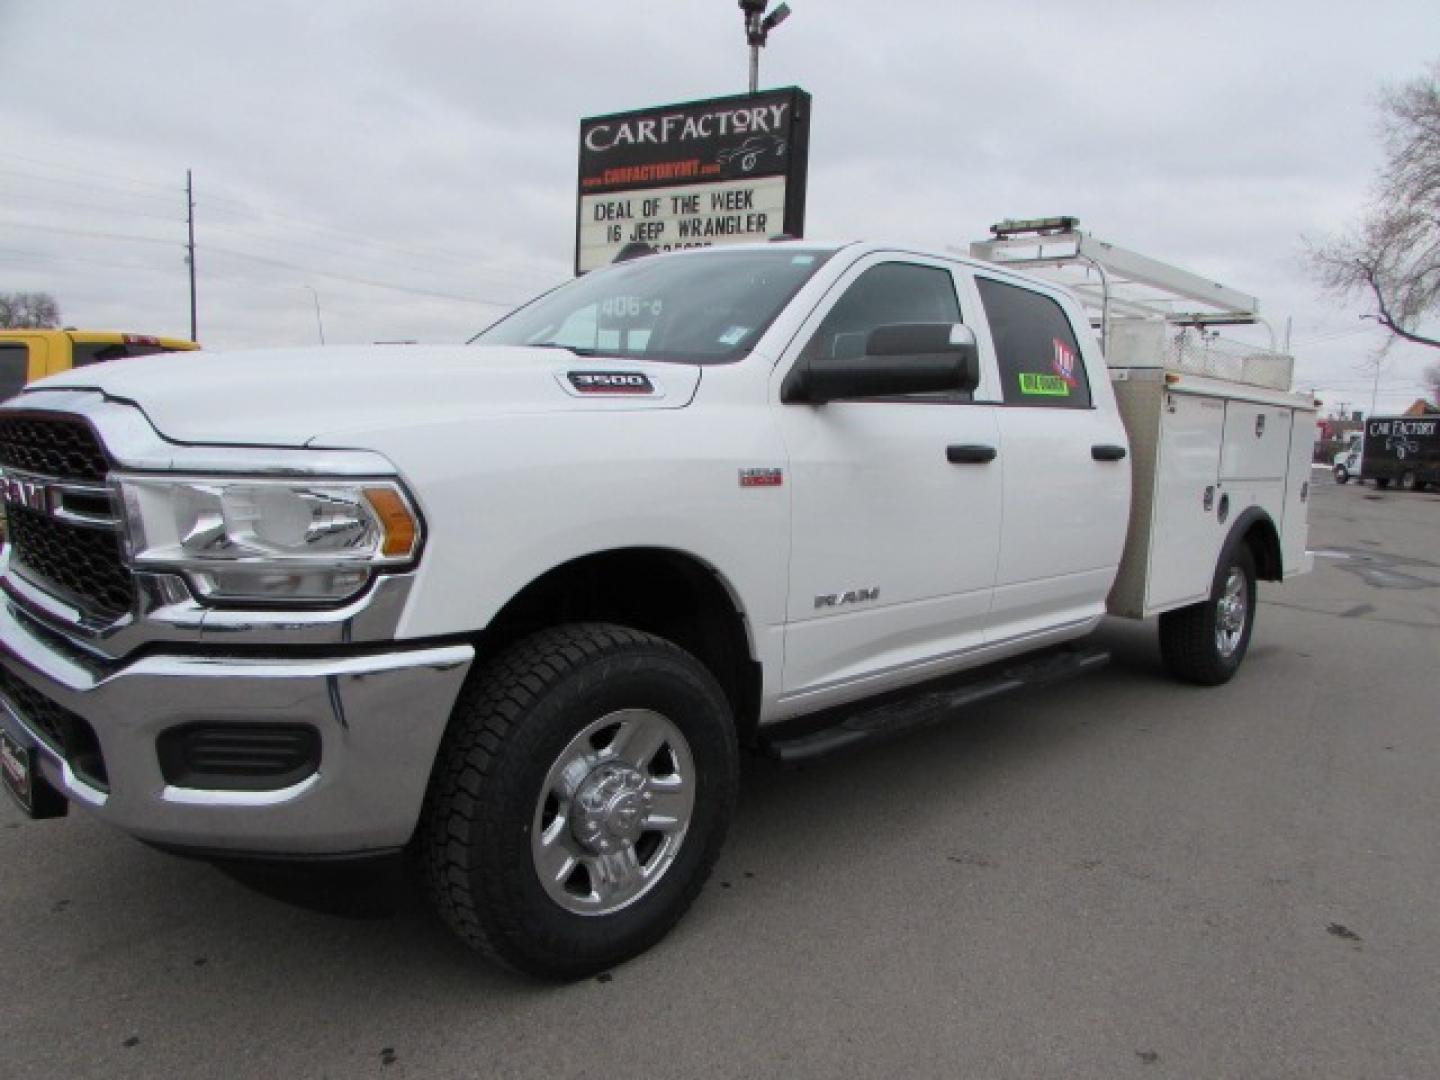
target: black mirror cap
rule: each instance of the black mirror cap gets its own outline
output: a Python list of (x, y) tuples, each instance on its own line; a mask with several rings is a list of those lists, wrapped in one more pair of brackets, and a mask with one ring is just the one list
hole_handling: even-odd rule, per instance
[(979, 384), (980, 373), (977, 341), (973, 331), (961, 323), (913, 323), (878, 326), (868, 335), (865, 356), (844, 358), (815, 357), (796, 366), (782, 386), (782, 401), (787, 403), (806, 402), (817, 404), (847, 398), (876, 398), (940, 392), (973, 392)]
[(874, 357), (948, 357), (961, 359), (960, 384), (942, 388), (970, 393), (978, 387), (980, 374), (977, 337), (970, 327), (960, 323), (908, 323), (886, 325), (875, 328), (867, 339), (867, 355)]

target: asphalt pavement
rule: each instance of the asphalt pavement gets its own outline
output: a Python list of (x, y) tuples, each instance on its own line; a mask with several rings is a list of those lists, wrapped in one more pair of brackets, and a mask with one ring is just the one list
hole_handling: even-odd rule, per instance
[(788, 772), (758, 758), (746, 762), (739, 816), (715, 876), (679, 929), (649, 954), (598, 978), (557, 988), (494, 971), (454, 942), (397, 874), (255, 881), (155, 852), (82, 815), (34, 824), (0, 805), (0, 1076), (14, 1077), (1277, 1077), (1426, 1077), (1440, 1074), (1440, 496), (1336, 486), (1318, 472), (1310, 524), (1316, 572), (1281, 586), (1265, 585), (1251, 653), (1235, 682), (1211, 691), (1172, 684), (1160, 669), (1153, 625), (1110, 623), (1097, 636), (1116, 653), (1111, 666), (1080, 681), (994, 701), (895, 743)]

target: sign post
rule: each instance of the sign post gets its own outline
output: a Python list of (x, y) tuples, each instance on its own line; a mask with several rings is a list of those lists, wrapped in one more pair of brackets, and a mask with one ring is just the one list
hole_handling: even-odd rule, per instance
[(658, 251), (803, 235), (811, 97), (804, 90), (793, 88), (674, 105), (581, 120), (575, 268), (578, 275), (607, 264), (629, 243), (646, 243)]

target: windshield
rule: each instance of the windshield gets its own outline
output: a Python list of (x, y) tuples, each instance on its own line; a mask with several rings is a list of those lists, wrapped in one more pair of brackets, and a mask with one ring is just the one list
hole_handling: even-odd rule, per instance
[(773, 250), (717, 252), (691, 256), (642, 258), (593, 272), (538, 299), (474, 338), (479, 344), (565, 347), (581, 355), (597, 355), (707, 364), (733, 361), (748, 353), (776, 315), (832, 253), (785, 244)]

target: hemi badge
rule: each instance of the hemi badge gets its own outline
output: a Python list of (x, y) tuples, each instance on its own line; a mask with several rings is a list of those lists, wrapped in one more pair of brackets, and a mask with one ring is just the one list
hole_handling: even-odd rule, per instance
[(741, 487), (774, 487), (783, 485), (783, 470), (778, 468), (747, 468), (739, 470), (739, 483)]

